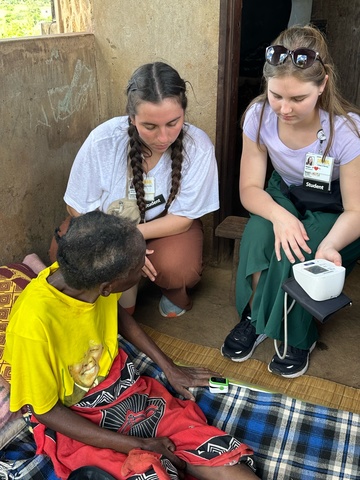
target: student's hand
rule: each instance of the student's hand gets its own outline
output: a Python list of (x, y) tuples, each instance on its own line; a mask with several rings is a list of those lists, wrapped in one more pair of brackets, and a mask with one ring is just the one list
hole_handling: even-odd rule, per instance
[(273, 221), (273, 225), (275, 237), (275, 253), (279, 262), (281, 259), (281, 250), (282, 248), (286, 256), (291, 263), (295, 263), (295, 255), (299, 260), (301, 262), (305, 262), (303, 251), (311, 255), (311, 249), (306, 243), (309, 239), (303, 223), (292, 214), (284, 209)]
[(324, 259), (334, 263), (337, 267), (342, 265), (342, 258), (340, 254), (335, 248), (328, 246), (329, 247), (323, 246), (322, 248), (321, 244), (320, 244), (317, 251), (316, 250), (315, 259)]
[(186, 466), (185, 462), (179, 458), (173, 453), (176, 449), (175, 444), (167, 437), (157, 437), (151, 438), (142, 439), (141, 449), (143, 450), (155, 452), (163, 455), (170, 460), (173, 465), (179, 470), (184, 470)]
[(143, 275), (144, 277), (148, 277), (151, 281), (154, 281), (157, 275), (157, 272), (148, 257), (148, 255), (150, 255), (155, 251), (146, 249), (145, 264), (143, 268), (142, 269)]
[(188, 387), (204, 386), (208, 386), (210, 377), (214, 376), (217, 377), (223, 377), (217, 372), (212, 371), (207, 368), (203, 367), (189, 367), (173, 365), (175, 366), (169, 371), (165, 372), (167, 378), (169, 382), (176, 391), (186, 399), (190, 400), (195, 401), (195, 398), (192, 394), (188, 389)]

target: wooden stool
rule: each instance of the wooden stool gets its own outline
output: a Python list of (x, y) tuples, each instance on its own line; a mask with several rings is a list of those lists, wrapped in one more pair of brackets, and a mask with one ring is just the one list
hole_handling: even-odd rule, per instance
[(229, 296), (229, 301), (231, 305), (235, 305), (235, 295), (236, 279), (237, 271), (239, 260), (239, 253), (240, 243), (244, 229), (249, 219), (245, 217), (235, 216), (228, 216), (216, 227), (215, 231), (215, 235), (222, 238), (233, 239), (234, 241), (234, 249), (233, 254), (232, 269), (231, 282)]

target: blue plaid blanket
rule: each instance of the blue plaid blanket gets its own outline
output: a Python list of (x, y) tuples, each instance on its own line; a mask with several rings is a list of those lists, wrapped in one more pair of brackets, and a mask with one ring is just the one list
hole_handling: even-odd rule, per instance
[[(253, 447), (258, 468), (257, 474), (263, 480), (358, 480), (360, 476), (360, 415), (306, 403), (280, 394), (273, 394), (230, 385), (229, 394), (211, 394), (207, 388), (197, 388), (193, 389), (197, 402), (204, 412), (210, 423), (238, 438)], [(0, 452), (0, 479), (43, 480), (58, 480), (53, 471), (51, 463), (46, 456), (35, 456), (35, 445), (30, 433), (22, 432), (16, 440), (4, 450)], [(132, 358), (136, 366), (143, 375), (148, 375), (158, 379), (171, 390), (161, 370), (144, 355), (140, 353), (130, 344), (121, 339), (120, 344)]]

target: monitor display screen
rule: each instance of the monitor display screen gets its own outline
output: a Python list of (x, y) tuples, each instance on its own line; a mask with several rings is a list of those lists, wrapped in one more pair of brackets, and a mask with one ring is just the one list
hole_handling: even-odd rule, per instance
[(312, 266), (304, 269), (307, 271), (311, 273), (316, 275), (321, 273), (328, 272), (328, 270), (327, 269), (322, 267), (318, 265), (314, 265)]

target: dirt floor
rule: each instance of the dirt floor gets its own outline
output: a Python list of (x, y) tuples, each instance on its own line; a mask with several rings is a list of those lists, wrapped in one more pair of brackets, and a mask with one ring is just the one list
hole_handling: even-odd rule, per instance
[[(235, 324), (239, 321), (235, 307), (229, 304), (229, 290), (231, 275), (231, 266), (227, 264), (221, 267), (205, 267), (202, 280), (192, 293), (194, 304), (192, 310), (178, 318), (172, 319), (163, 318), (158, 311), (158, 305), (161, 295), (159, 288), (146, 279), (141, 283), (139, 291), (136, 311), (134, 316), (138, 321), (151, 327), (160, 332), (191, 342), (211, 347), (220, 348), (226, 335)], [(310, 358), (310, 364), (307, 374), (333, 381), (360, 389), (360, 265), (358, 264), (346, 280), (344, 292), (352, 301), (352, 306), (344, 308), (336, 313), (324, 324), (319, 323), (320, 339)], [(255, 351), (253, 357), (268, 364), (274, 353), (274, 347), (273, 340), (267, 338)]]

